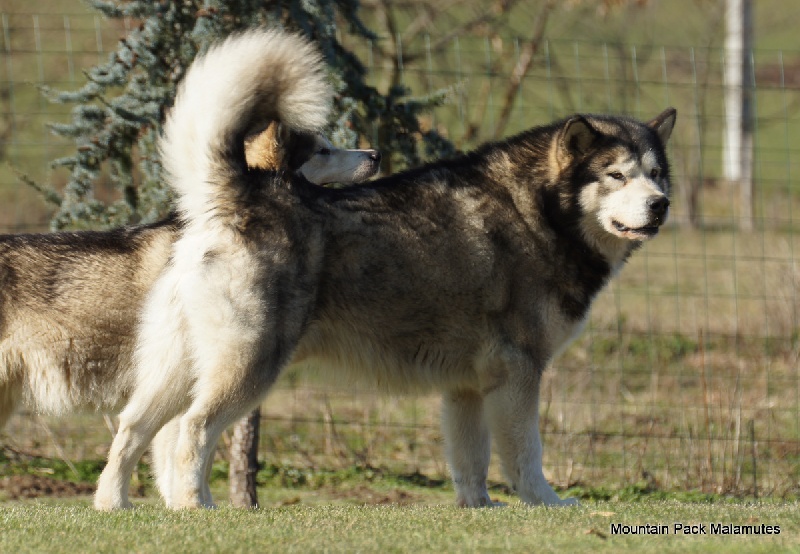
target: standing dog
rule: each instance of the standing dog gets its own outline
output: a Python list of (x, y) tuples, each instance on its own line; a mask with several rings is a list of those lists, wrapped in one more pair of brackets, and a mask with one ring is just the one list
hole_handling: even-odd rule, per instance
[[(313, 360), (340, 379), (359, 379), (389, 393), (442, 391), (446, 451), (460, 506), (490, 505), (486, 482), (492, 436), (508, 478), (522, 500), (529, 504), (564, 505), (543, 476), (538, 409), (540, 378), (547, 365), (581, 329), (593, 299), (642, 242), (655, 236), (668, 215), (670, 182), (665, 147), (677, 115), (671, 108), (646, 123), (623, 117), (579, 115), (480, 148), (454, 159), (437, 162), (359, 187), (328, 191), (282, 174), (248, 171), (242, 143), (248, 124), (261, 119), (282, 121), (292, 128), (311, 129), (326, 121), (327, 92), (321, 84), (322, 67), (311, 46), (296, 37), (272, 31), (253, 31), (219, 44), (189, 70), (166, 128), (162, 150), (185, 224), (170, 262), (150, 292), (139, 326), (136, 378), (94, 500), (98, 509), (126, 508), (130, 473), (146, 445), (164, 423), (179, 418), (175, 456), (164, 469), (172, 474), (168, 505), (176, 508), (212, 505), (203, 476), (218, 436), (231, 423), (259, 402), (285, 367), (301, 360)], [(285, 51), (282, 63), (263, 58), (262, 52)], [(274, 109), (277, 90), (291, 101)]]
[[(149, 289), (167, 264), (182, 226), (181, 218), (173, 216), (159, 223), (102, 231), (0, 236), (0, 430), (15, 410), (22, 405), (41, 413), (62, 414), (80, 410), (118, 411), (126, 403), (135, 381), (132, 368), (137, 322)], [(246, 125), (246, 171), (266, 171), (293, 174), (317, 185), (335, 182), (356, 183), (370, 177), (379, 171), (380, 155), (376, 150), (338, 150), (315, 129), (293, 129), (278, 121), (259, 120), (258, 124)], [(173, 432), (168, 426), (154, 442), (154, 459), (157, 470), (171, 458)], [(259, 54), (268, 64), (271, 52), (265, 51)], [(263, 97), (262, 101), (285, 101), (278, 97)], [(199, 126), (207, 114), (195, 113)], [(190, 156), (193, 145), (187, 141), (185, 155)], [(170, 488), (160, 480), (158, 484), (162, 491)], [(268, 65), (261, 68), (272, 73)]]

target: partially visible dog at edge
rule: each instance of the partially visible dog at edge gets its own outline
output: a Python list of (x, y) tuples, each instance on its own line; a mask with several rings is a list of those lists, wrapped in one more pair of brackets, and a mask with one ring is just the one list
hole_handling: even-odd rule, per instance
[[(98, 410), (117, 412), (124, 406), (136, 381), (132, 371), (137, 322), (147, 294), (171, 256), (172, 247), (185, 222), (176, 214), (157, 223), (112, 230), (0, 236), (0, 430), (15, 410), (23, 406), (40, 413), (59, 415), (77, 411)], [(245, 128), (245, 171), (285, 173), (308, 181), (310, 186), (332, 183), (357, 183), (377, 174), (381, 157), (377, 151), (336, 149), (317, 129), (292, 128), (279, 121), (262, 120)], [(161, 439), (154, 441), (154, 458), (157, 468), (160, 461), (170, 459), (171, 440), (175, 433), (166, 426)], [(200, 111), (193, 116), (200, 122), (208, 115)], [(269, 61), (269, 51), (259, 54)], [(182, 146), (191, 149), (194, 145), (188, 142)], [(169, 488), (162, 480), (157, 485)]]
[(387, 393), (442, 393), (445, 448), (459, 506), (491, 505), (486, 483), (492, 438), (509, 482), (524, 503), (555, 506), (576, 503), (560, 499), (544, 477), (538, 411), (541, 373), (582, 328), (593, 299), (641, 244), (657, 235), (669, 212), (670, 173), (665, 148), (677, 116), (670, 108), (646, 122), (617, 116), (576, 115), (469, 152), (356, 187), (328, 190), (283, 173), (247, 170), (243, 139), (253, 122), (279, 120), (292, 129), (316, 129), (327, 120), (330, 95), (319, 56), (309, 44), (295, 36), (272, 30), (253, 30), (215, 46), (187, 72), (165, 130), (161, 149), (184, 225), (169, 263), (150, 291), (140, 322), (133, 390), (98, 485), (94, 506), (103, 510), (126, 508), (130, 474), (150, 439), (169, 421), (174, 437), (173, 457), (159, 464), (167, 505), (178, 509), (213, 505), (204, 476), (222, 430), (261, 401), (286, 366), (308, 360), (339, 382), (360, 381)]

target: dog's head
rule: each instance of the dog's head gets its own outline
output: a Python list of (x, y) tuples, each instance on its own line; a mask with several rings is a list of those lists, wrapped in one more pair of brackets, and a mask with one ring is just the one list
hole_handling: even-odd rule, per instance
[(632, 119), (596, 116), (576, 116), (566, 121), (555, 141), (559, 166), (573, 168), (573, 182), (580, 183), (579, 202), (582, 214), (582, 231), (593, 242), (607, 242), (603, 234), (627, 241), (645, 241), (656, 235), (668, 216), (670, 185), (669, 169), (665, 147), (675, 124), (676, 112), (672, 107), (645, 124)]
[(280, 123), (272, 122), (265, 129), (249, 135), (245, 142), (246, 161), (249, 167), (267, 170), (287, 170), (302, 176), (312, 183), (319, 185), (331, 183), (358, 183), (375, 175), (380, 167), (381, 154), (375, 150), (336, 149), (322, 134), (293, 131)]

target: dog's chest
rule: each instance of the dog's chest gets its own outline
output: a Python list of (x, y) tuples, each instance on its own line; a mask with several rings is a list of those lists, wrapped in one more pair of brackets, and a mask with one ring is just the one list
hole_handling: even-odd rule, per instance
[[(551, 316), (545, 325), (546, 330), (547, 342), (550, 348), (550, 361), (561, 355), (572, 342), (576, 338), (582, 333), (588, 320), (588, 309), (582, 317), (575, 318), (565, 312), (558, 306), (557, 308), (549, 311)], [(553, 304), (559, 304), (556, 300)]]

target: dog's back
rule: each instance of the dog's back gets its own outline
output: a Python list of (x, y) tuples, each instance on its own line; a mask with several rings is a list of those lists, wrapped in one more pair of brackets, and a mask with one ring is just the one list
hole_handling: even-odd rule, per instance
[(167, 262), (177, 228), (175, 220), (171, 219), (148, 226), (124, 228), (105, 232), (87, 232), (0, 236), (0, 426), (6, 421), (22, 399), (30, 408), (49, 413), (63, 413), (78, 409), (105, 409), (117, 407), (123, 402), (130, 387), (131, 352), (139, 308), (147, 291)]

